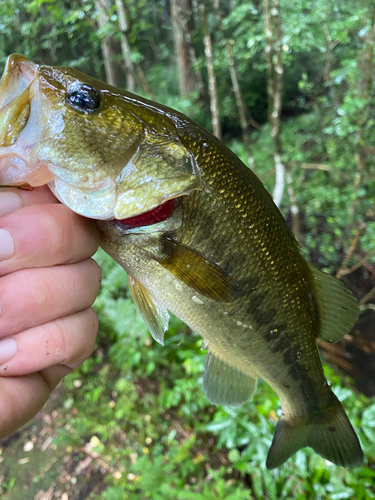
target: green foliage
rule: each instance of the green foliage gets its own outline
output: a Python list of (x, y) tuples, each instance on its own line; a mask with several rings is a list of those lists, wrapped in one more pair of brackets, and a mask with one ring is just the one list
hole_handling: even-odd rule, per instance
[(5, 0), (0, 3), (0, 61), (2, 66), (7, 56), (15, 51), (39, 63), (46, 64), (77, 66), (84, 71), (92, 72), (93, 67), (97, 69), (93, 76), (105, 77), (101, 72), (102, 61), (101, 63), (99, 40), (97, 33), (92, 29), (92, 18), (94, 14), (93, 2), (89, 0), (77, 0), (67, 3), (56, 0), (35, 0), (28, 2), (20, 0)]
[[(325, 271), (333, 273), (338, 269), (361, 223), (366, 223), (367, 229), (360, 238), (359, 247), (367, 254), (373, 247), (375, 224), (369, 218), (369, 213), (375, 205), (375, 193), (374, 158), (368, 156), (366, 170), (360, 173), (360, 184), (355, 188), (358, 176), (350, 135), (339, 137), (336, 133), (334, 138), (329, 134), (324, 134), (324, 127), (318, 111), (301, 115), (283, 124), (281, 138), (284, 150), (283, 160), (290, 165), (292, 177), (292, 185), (296, 194), (298, 204), (302, 211), (305, 226), (302, 243), (308, 258)], [(267, 189), (272, 192), (274, 181), (274, 165), (272, 153), (272, 143), (268, 126), (264, 126), (261, 132), (254, 133), (253, 151), (257, 174), (261, 177)], [(246, 152), (244, 147), (239, 141), (229, 143), (236, 154), (246, 161)], [(290, 200), (286, 192), (281, 207), (284, 214), (288, 214)], [(367, 136), (366, 143), (369, 147), (375, 147), (374, 137)], [(356, 263), (354, 257), (349, 261), (349, 265)]]

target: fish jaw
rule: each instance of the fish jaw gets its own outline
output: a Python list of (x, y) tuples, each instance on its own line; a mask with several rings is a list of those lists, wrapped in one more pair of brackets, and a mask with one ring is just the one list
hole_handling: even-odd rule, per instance
[(108, 173), (104, 179), (94, 180), (89, 175), (79, 183), (74, 180), (74, 174), (61, 167), (54, 165), (49, 168), (57, 177), (49, 183), (50, 189), (59, 200), (80, 215), (98, 220), (125, 219), (141, 215), (158, 207), (168, 201), (190, 193), (194, 190), (201, 189), (201, 179), (199, 170), (194, 157), (183, 145), (172, 141), (164, 140), (161, 145), (157, 145), (157, 137), (152, 130), (145, 129), (137, 144), (132, 147), (130, 152), (125, 152), (117, 158), (101, 167), (103, 171)]

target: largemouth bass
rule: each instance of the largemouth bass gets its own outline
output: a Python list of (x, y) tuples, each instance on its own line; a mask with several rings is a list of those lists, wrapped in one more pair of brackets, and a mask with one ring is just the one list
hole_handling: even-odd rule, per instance
[(261, 376), (280, 396), (282, 409), (267, 460), (267, 468), (276, 468), (302, 447), (310, 446), (321, 456), (340, 466), (347, 467), (362, 463), (363, 455), (359, 441), (341, 405), (324, 377), (316, 342), (318, 337), (330, 342), (337, 341), (353, 327), (358, 315), (358, 303), (340, 281), (321, 272), (303, 258), (297, 243), (261, 181), (220, 141), (182, 114), (96, 80), (73, 69), (36, 65), (17, 54), (8, 59), (0, 85), (0, 184), (40, 186), (47, 183), (58, 199), (79, 214), (98, 220), (102, 246), (128, 273), (130, 292), (154, 339), (162, 344), (171, 311), (202, 336), (207, 347), (204, 380), (205, 393), (212, 404), (239, 405), (252, 397)]

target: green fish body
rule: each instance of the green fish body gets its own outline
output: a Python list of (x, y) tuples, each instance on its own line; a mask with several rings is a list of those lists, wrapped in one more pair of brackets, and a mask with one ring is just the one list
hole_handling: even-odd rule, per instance
[(153, 337), (161, 343), (168, 325), (168, 311), (172, 312), (203, 337), (207, 348), (204, 381), (205, 394), (213, 404), (239, 405), (252, 397), (259, 376), (271, 385), (281, 399), (282, 412), (268, 456), (267, 468), (276, 468), (302, 447), (309, 446), (323, 457), (340, 466), (349, 467), (363, 462), (363, 454), (357, 437), (340, 403), (331, 390), (324, 376), (316, 342), (318, 337), (334, 343), (351, 330), (358, 316), (358, 303), (338, 280), (321, 272), (305, 260), (283, 218), (259, 179), (221, 142), (180, 113), (104, 84), (72, 69), (34, 65), (21, 56), (11, 56), (0, 84), (0, 183), (41, 185), (47, 183), (58, 198), (78, 213), (99, 220), (103, 248), (127, 271), (131, 294)]

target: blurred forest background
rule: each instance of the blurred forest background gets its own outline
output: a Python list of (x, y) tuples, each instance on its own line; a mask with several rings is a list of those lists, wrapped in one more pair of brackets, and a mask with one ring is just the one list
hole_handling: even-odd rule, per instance
[(199, 338), (177, 319), (172, 317), (164, 348), (152, 341), (129, 296), (125, 273), (101, 252), (96, 256), (104, 271), (103, 286), (95, 306), (101, 323), (97, 347), (92, 357), (58, 388), (47, 407), (26, 427), (0, 444), (0, 495), (3, 500), (153, 499), (157, 500), (334, 499), (375, 499), (375, 387), (375, 105), (374, 72), (375, 9), (372, 1), (353, 0), (2, 0), (0, 4), (0, 67), (10, 53), (20, 52), (38, 64), (73, 66), (93, 76), (180, 110), (221, 138), (263, 180), (299, 240), (307, 257), (318, 267), (343, 279), (360, 301), (361, 316), (354, 330), (338, 345), (321, 344), (327, 374), (362, 440), (366, 457), (364, 466), (344, 471), (305, 449), (277, 470), (267, 471), (264, 464), (280, 409), (277, 396), (262, 382), (253, 400), (238, 409), (210, 406), (202, 390), (204, 355)]

